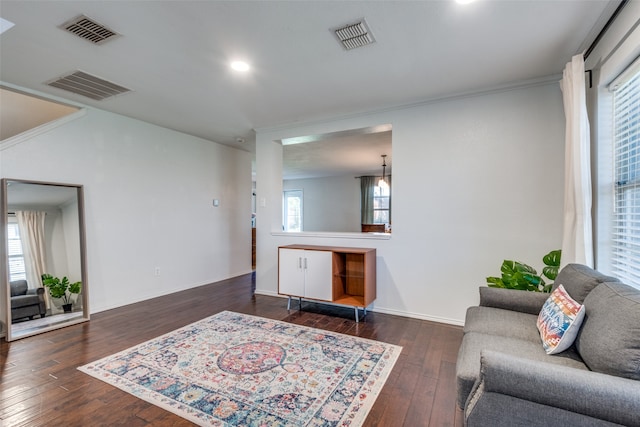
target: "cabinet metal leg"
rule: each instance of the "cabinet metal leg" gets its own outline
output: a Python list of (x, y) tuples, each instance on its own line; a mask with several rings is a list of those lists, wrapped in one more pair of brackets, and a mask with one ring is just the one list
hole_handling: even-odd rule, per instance
[[(291, 308), (291, 306), (292, 296), (288, 296), (287, 308), (288, 312)], [(303, 298), (299, 297), (299, 310), (303, 309), (302, 308), (302, 299)]]
[(358, 307), (354, 307), (355, 313), (355, 320), (357, 324), (359, 321), (359, 316)]

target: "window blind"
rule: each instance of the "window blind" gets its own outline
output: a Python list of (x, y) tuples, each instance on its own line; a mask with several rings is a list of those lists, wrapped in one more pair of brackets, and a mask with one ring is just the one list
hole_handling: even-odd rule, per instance
[(17, 223), (8, 223), (8, 249), (9, 273), (10, 281), (26, 279), (26, 271), (25, 264), (19, 232)]
[(615, 195), (613, 220), (612, 273), (623, 281), (636, 286), (640, 286), (640, 70), (632, 65), (633, 72), (624, 72), (624, 79), (618, 79), (609, 87), (613, 92), (613, 108)]

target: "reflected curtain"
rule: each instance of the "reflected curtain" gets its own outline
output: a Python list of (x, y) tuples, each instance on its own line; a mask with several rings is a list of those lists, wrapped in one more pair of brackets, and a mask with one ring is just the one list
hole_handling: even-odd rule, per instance
[(580, 263), (593, 267), (593, 249), (591, 207), (592, 201), (590, 163), (590, 130), (586, 106), (585, 72), (583, 54), (574, 56), (564, 69), (561, 85), (566, 120), (565, 143), (565, 177), (564, 200), (564, 219), (562, 249), (562, 266), (571, 263)]
[[(46, 272), (45, 243), (44, 229), (46, 213), (37, 211), (15, 211), (25, 260), (26, 273), (27, 281), (29, 288), (37, 288), (42, 286), (41, 279), (42, 274)], [(45, 297), (46, 307), (50, 308), (49, 294), (45, 291)]]
[[(374, 223), (374, 188), (378, 185), (378, 181), (382, 178), (379, 176), (360, 176), (361, 194), (361, 224), (370, 224)], [(391, 223), (391, 191), (389, 189), (389, 223)], [(385, 179), (391, 189), (391, 179), (391, 175), (386, 175)]]
[(391, 188), (392, 190), (392, 176), (388, 174), (385, 178), (389, 186), (389, 224), (393, 223), (392, 222), (392, 193)]
[(373, 176), (360, 176), (361, 194), (361, 224), (373, 224), (374, 199), (374, 188), (377, 184), (377, 180), (380, 179)]

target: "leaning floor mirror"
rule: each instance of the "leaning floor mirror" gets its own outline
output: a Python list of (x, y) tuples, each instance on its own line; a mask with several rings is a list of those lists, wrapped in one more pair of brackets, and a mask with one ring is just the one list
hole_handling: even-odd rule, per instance
[(1, 182), (2, 194), (2, 252), (3, 302), (7, 341), (18, 339), (89, 320), (83, 196), (83, 186), (77, 185), (3, 178)]

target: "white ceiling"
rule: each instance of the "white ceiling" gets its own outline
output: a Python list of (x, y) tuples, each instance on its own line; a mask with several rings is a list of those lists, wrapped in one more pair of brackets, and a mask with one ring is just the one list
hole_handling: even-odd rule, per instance
[(284, 140), (283, 153), (283, 179), (297, 179), (352, 175), (355, 177), (363, 175), (373, 175), (378, 176), (382, 174), (383, 154), (385, 154), (386, 174), (391, 174), (392, 162), (392, 130), (388, 130), (386, 126), (381, 126), (383, 130), (374, 130), (366, 129), (335, 133), (319, 136), (309, 143), (296, 143), (289, 145)]
[(8, 181), (7, 204), (10, 211), (15, 206), (16, 207), (27, 209), (31, 208), (58, 207), (76, 200), (77, 196), (77, 187), (63, 185), (49, 184), (40, 184), (28, 182), (14, 181)]
[[(479, 0), (463, 7), (452, 0), (430, 1), (84, 1), (1, 1), (0, 16), (16, 25), (0, 36), (0, 81), (121, 114), (214, 141), (252, 151), (255, 129), (312, 121), (418, 103), (462, 93), (468, 93), (558, 75), (572, 55), (583, 51), (594, 39), (619, 2), (571, 0)], [(48, 80), (79, 69), (134, 90), (99, 102), (44, 85)], [(123, 35), (102, 45), (94, 45), (62, 30), (57, 26), (82, 13)], [(365, 17), (377, 43), (346, 52), (337, 42), (330, 29)], [(251, 63), (252, 71), (241, 75), (230, 70), (228, 62), (239, 57)]]

